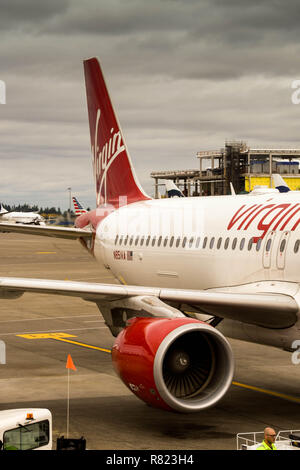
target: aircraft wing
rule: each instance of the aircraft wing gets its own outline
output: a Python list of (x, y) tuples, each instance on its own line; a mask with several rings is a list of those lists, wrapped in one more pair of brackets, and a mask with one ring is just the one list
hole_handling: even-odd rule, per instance
[(0, 298), (17, 298), (26, 292), (31, 292), (79, 297), (86, 300), (95, 302), (99, 305), (119, 301), (123, 302), (129, 299), (144, 300), (144, 310), (153, 312), (153, 316), (167, 316), (174, 317), (174, 312), (181, 316), (181, 312), (167, 305), (169, 304), (197, 306), (201, 312), (220, 317), (271, 328), (286, 328), (293, 325), (297, 320), (298, 305), (292, 295), (275, 293), (241, 293), (231, 292), (227, 288), (226, 292), (182, 289), (161, 288), (113, 284), (91, 283), (71, 281), (0, 277)]
[(92, 238), (92, 231), (76, 228), (56, 227), (48, 226), (32, 225), (24, 224), (8, 223), (4, 223), (0, 222), (0, 232), (13, 232), (26, 234), (52, 237), (59, 238), (71, 239), (88, 238)]

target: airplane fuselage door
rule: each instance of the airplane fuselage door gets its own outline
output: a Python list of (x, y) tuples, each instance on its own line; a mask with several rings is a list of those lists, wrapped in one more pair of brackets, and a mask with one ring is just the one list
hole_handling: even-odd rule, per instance
[(289, 238), (290, 234), (288, 231), (283, 233), (280, 239), (277, 251), (277, 268), (280, 269), (284, 269), (285, 267), (286, 252)]
[(272, 254), (273, 250), (274, 240), (277, 232), (273, 231), (266, 237), (265, 245), (264, 243), (263, 260), (263, 267), (267, 269), (271, 267)]

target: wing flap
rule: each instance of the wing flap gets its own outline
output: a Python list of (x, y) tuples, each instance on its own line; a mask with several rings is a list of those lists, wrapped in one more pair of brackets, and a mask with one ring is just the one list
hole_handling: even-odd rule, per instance
[(199, 307), (202, 312), (233, 320), (240, 321), (270, 328), (286, 328), (295, 324), (297, 320), (298, 305), (292, 296), (284, 294), (266, 293), (247, 293), (202, 291), (162, 289), (160, 296), (161, 300), (188, 304)]
[(100, 302), (108, 302), (138, 296), (148, 296), (158, 298), (164, 302), (177, 305), (186, 304), (199, 307), (202, 312), (220, 317), (271, 328), (286, 328), (295, 324), (297, 320), (298, 306), (294, 298), (290, 295), (273, 293), (244, 293), (203, 291), (147, 287), (113, 284), (91, 283), (72, 281), (50, 280), (19, 278), (12, 278), (2, 277), (0, 281), (0, 298), (16, 298), (26, 292), (32, 292), (79, 297), (89, 301)]

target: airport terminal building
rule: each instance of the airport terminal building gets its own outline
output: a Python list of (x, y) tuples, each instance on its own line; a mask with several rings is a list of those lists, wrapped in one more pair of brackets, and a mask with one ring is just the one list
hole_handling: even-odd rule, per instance
[(168, 179), (173, 180), (176, 185), (181, 189), (185, 196), (216, 195), (223, 195), (230, 194), (230, 183), (232, 183), (236, 193), (250, 192), (257, 185), (266, 185), (272, 188), (272, 173), (279, 173), (291, 189), (294, 190), (300, 189), (300, 174), (299, 169), (300, 149), (290, 149), (252, 148), (248, 147), (247, 143), (242, 141), (234, 141), (232, 142), (226, 142), (224, 147), (219, 150), (198, 151), (197, 156), (199, 163), (199, 169), (189, 170), (164, 171), (152, 172), (151, 176), (155, 181), (155, 198), (160, 197), (159, 187), (164, 185), (162, 180)]

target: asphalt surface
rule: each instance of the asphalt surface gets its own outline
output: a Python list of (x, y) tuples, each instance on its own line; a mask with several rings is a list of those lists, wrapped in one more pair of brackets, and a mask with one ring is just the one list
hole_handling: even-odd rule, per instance
[[(66, 435), (67, 393), (67, 380), (66, 359), (70, 352), (77, 370), (70, 372), (70, 436), (75, 437), (85, 436), (88, 449), (235, 449), (237, 432), (261, 431), (267, 425), (279, 430), (300, 428), (300, 365), (292, 365), (290, 353), (263, 346), (231, 340), (236, 362), (234, 382), (227, 394), (215, 407), (196, 414), (179, 414), (151, 408), (136, 398), (117, 377), (112, 367), (110, 354), (102, 349), (111, 349), (114, 340), (104, 323), (97, 307), (93, 304), (80, 299), (51, 295), (39, 295), (26, 293), (18, 300), (0, 300), (0, 339), (6, 343), (7, 360), (5, 365), (0, 365), (0, 409), (27, 407), (48, 407), (53, 414), (54, 442), (58, 436)], [(77, 280), (108, 283), (115, 282), (110, 272), (97, 264), (78, 242), (13, 234), (0, 234), (0, 276)]]

